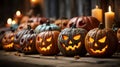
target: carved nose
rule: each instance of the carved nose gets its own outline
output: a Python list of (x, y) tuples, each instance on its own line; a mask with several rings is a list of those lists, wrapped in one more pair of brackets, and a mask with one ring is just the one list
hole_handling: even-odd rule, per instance
[(45, 45), (44, 41), (43, 43), (42, 41), (42, 45)]
[(98, 47), (97, 43), (96, 42), (94, 46), (97, 47)]
[(72, 44), (72, 41), (70, 39), (69, 44)]

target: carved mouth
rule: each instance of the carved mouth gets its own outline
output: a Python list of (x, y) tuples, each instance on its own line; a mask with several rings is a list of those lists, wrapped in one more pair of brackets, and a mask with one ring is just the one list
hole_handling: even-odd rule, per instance
[(26, 47), (22, 50), (27, 51), (31, 51), (32, 47), (31, 49), (31, 46), (27, 46), (29, 47)]
[(6, 45), (2, 46), (5, 48), (12, 48), (14, 44), (15, 43), (11, 43)]
[(42, 51), (46, 51), (50, 50), (50, 49), (52, 46), (52, 44), (48, 45), (50, 46), (44, 47), (40, 47), (38, 48)]
[(79, 48), (81, 44), (81, 43), (80, 41), (77, 45), (71, 46), (67, 46), (67, 47), (63, 44), (62, 44), (64, 48), (68, 51), (70, 50), (74, 51), (74, 50)]
[(108, 45), (106, 45), (103, 49), (99, 50), (90, 49), (91, 51), (95, 53), (100, 53), (98, 54), (105, 52), (108, 47)]

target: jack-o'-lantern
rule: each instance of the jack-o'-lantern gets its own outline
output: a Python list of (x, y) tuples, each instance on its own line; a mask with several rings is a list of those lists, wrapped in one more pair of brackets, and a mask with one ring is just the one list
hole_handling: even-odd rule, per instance
[(54, 23), (62, 29), (66, 28), (67, 24), (68, 24), (69, 20), (65, 18), (66, 19), (62, 18), (64, 19), (59, 19), (54, 22)]
[(14, 39), (15, 33), (12, 31), (7, 31), (9, 32), (5, 32), (5, 34), (2, 40), (2, 45), (4, 50), (9, 51), (15, 50), (13, 44), (14, 46)]
[(36, 47), (39, 53), (43, 55), (55, 55), (59, 53), (58, 44), (57, 46), (57, 41), (59, 33), (59, 31), (45, 31), (40, 33), (39, 33), (36, 38)]
[(106, 29), (102, 27), (102, 25), (101, 23), (99, 28), (97, 28), (93, 29), (88, 32), (85, 39), (85, 45), (86, 49), (91, 56), (96, 57), (107, 57), (112, 56), (112, 54), (116, 51), (118, 44), (117, 36), (115, 35), (114, 31), (110, 29)]
[(31, 32), (31, 33), (23, 35), (21, 39), (20, 40), (21, 52), (25, 53), (26, 54), (37, 53), (36, 47), (35, 46), (36, 34), (35, 35), (32, 29)]
[(21, 51), (20, 40), (21, 39), (23, 35), (30, 33), (31, 29), (31, 28), (28, 24), (28, 29), (25, 29), (20, 31), (16, 33), (14, 40), (14, 47), (17, 51)]
[(59, 27), (56, 25), (52, 23), (48, 20), (45, 24), (40, 25), (35, 28), (35, 33), (38, 34), (41, 32), (46, 31), (50, 30), (48, 29), (51, 28), (51, 30), (55, 30), (60, 31), (60, 27)]
[(60, 32), (62, 33), (59, 34), (58, 41), (58, 45), (59, 49), (63, 54), (65, 56), (73, 56), (77, 55), (84, 56), (87, 52), (85, 48), (84, 41), (87, 31), (84, 29), (80, 28), (76, 28), (72, 27), (73, 28), (66, 28)]
[(97, 28), (100, 22), (95, 18), (91, 16), (83, 16), (79, 17), (75, 17), (70, 20), (67, 25), (67, 27), (71, 27), (75, 22), (77, 28), (82, 28), (87, 30), (88, 31), (94, 28)]

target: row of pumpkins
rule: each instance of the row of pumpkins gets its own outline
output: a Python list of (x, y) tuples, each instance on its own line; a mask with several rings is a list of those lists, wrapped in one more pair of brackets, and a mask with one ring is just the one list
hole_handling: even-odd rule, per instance
[[(58, 25), (59, 24), (49, 23), (51, 22), (48, 20), (45, 21), (46, 23), (41, 24), (37, 26), (33, 29), (30, 27), (32, 27), (31, 25), (27, 25), (27, 29), (22, 29), (20, 25), (17, 30), (18, 31), (11, 31), (5, 32), (5, 33), (1, 41), (2, 41), (2, 45), (4, 50), (9, 51), (14, 50), (14, 49), (20, 52), (22, 52), (26, 54), (39, 52), (40, 54), (45, 55), (56, 55), (60, 52), (65, 56), (74, 56), (76, 55), (85, 56), (87, 52), (92, 56), (95, 57), (105, 57), (112, 56), (115, 52), (118, 46), (118, 40), (116, 35), (114, 31), (110, 29), (105, 29), (103, 26), (103, 24), (98, 24), (100, 23), (96, 18), (89, 16), (84, 16), (80, 17), (75, 17), (69, 20), (70, 21), (66, 24), (62, 23), (63, 22), (61, 18), (61, 20), (59, 20), (60, 24), (61, 22), (64, 26), (65, 27), (61, 29)], [(57, 23), (59, 22), (57, 20)], [(25, 27), (25, 25), (22, 26)], [(62, 25), (61, 27), (63, 27)], [(19, 32), (18, 30), (19, 28)]]

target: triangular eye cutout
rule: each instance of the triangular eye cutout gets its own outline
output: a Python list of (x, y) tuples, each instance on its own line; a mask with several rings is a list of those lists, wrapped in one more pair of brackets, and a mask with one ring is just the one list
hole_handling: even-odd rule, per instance
[(42, 42), (42, 38), (38, 37), (37, 40), (40, 42)]
[(11, 40), (14, 40), (14, 37), (12, 35)]
[(106, 40), (106, 36), (98, 40), (100, 43), (104, 43)]
[(53, 37), (50, 37), (45, 40), (49, 42), (50, 42), (52, 38)]
[(62, 35), (63, 40), (68, 40), (68, 36), (66, 35)]
[(82, 35), (78, 34), (74, 36), (73, 39), (75, 40), (79, 40), (81, 36)]
[(91, 37), (89, 37), (89, 40), (92, 44), (94, 41), (95, 40)]

